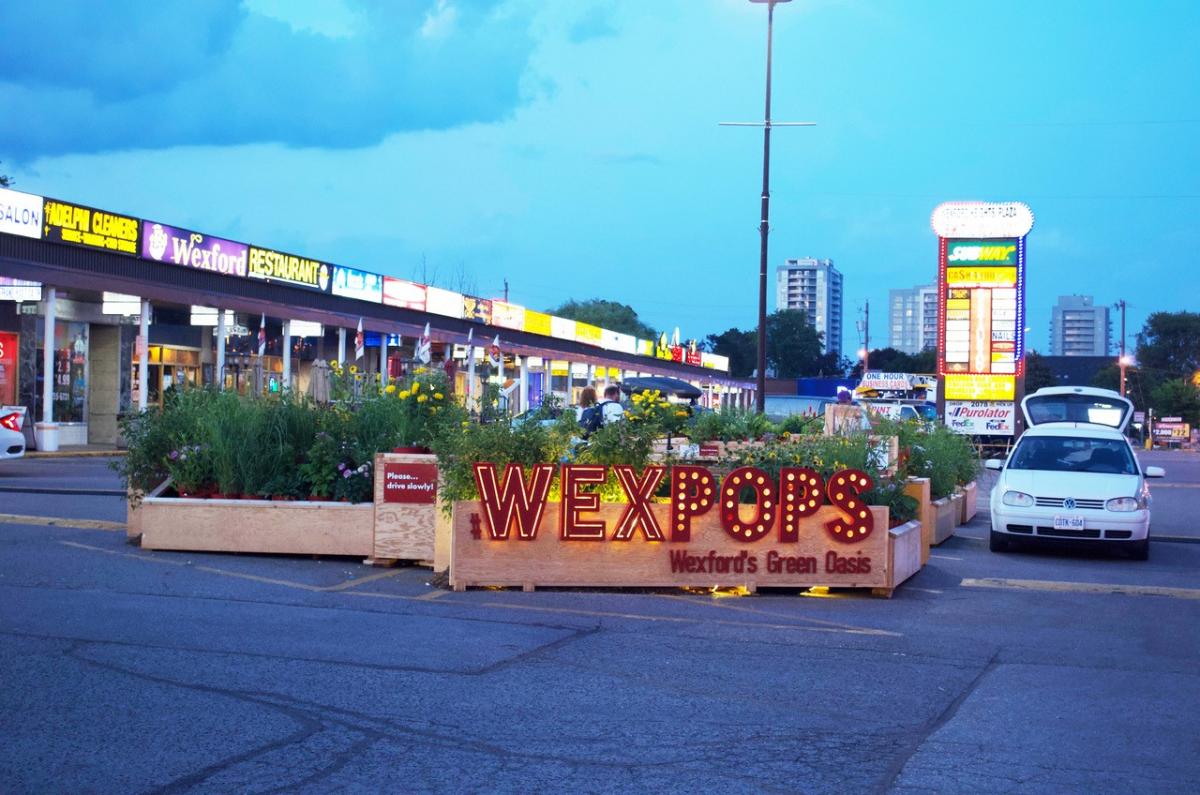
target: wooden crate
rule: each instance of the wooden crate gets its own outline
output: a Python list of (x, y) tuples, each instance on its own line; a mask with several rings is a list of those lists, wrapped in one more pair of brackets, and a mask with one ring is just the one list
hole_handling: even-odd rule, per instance
[(934, 517), (934, 531), (933, 546), (939, 545), (952, 536), (958, 526), (962, 510), (961, 506), (962, 496), (957, 493), (948, 497), (932, 502)]
[(898, 586), (917, 573), (923, 567), (922, 552), (925, 547), (922, 537), (921, 523), (916, 519), (889, 530), (888, 555), (888, 583), (886, 587), (872, 589), (873, 595), (891, 598)]
[(978, 511), (977, 506), (978, 486), (975, 480), (959, 488), (963, 497), (960, 524), (966, 524), (972, 520), (976, 515)]

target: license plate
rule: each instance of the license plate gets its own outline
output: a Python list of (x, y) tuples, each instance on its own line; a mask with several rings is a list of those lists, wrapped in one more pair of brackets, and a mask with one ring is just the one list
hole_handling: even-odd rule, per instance
[(1085, 529), (1085, 521), (1083, 516), (1075, 515), (1055, 515), (1053, 521), (1053, 528), (1057, 530), (1061, 529), (1074, 530), (1080, 530)]

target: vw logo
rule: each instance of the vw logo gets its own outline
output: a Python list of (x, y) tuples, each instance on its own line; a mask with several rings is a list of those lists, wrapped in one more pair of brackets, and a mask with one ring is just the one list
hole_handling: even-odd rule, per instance
[(1066, 498), (1063, 503), (1063, 507), (1068, 510), (1074, 510), (1076, 507), (1076, 502), (1074, 498)]

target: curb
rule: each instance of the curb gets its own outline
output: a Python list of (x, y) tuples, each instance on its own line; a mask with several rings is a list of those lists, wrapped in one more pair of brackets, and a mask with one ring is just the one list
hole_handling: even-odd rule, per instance
[(1186, 544), (1200, 544), (1200, 537), (1163, 536), (1153, 535), (1153, 533), (1150, 537), (1151, 542), (1181, 543)]
[(23, 486), (0, 486), (0, 493), (19, 493), (48, 494), (66, 496), (110, 496), (127, 497), (127, 491), (115, 489), (76, 489), (49, 487)]
[(52, 452), (40, 451), (27, 451), (24, 458), (50, 458), (103, 457), (115, 457), (127, 455), (127, 450), (115, 450), (87, 451), (56, 451)]

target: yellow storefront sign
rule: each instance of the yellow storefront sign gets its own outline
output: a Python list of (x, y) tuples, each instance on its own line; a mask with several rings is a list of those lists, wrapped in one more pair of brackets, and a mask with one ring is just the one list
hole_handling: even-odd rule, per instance
[(1017, 272), (1015, 267), (949, 266), (946, 270), (946, 285), (951, 286), (1000, 287), (1012, 287), (1016, 285)]
[(526, 308), (524, 318), (524, 331), (545, 336), (550, 336), (551, 332), (551, 316), (548, 314), (528, 309)]
[(945, 374), (944, 379), (945, 400), (956, 400), (1011, 401), (1015, 399), (1015, 375)]

